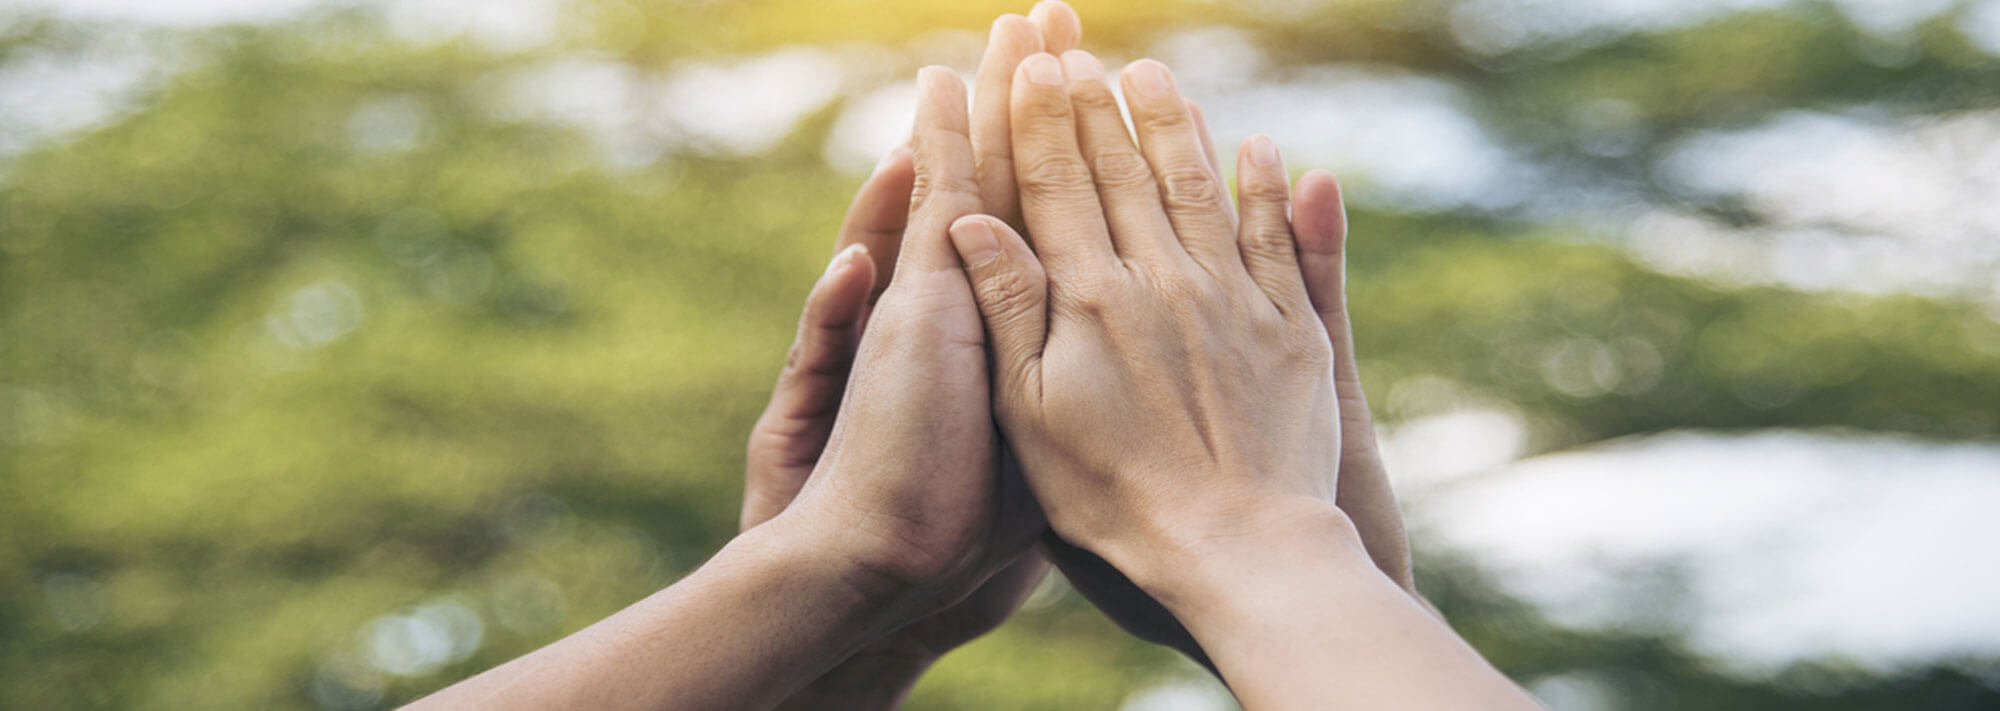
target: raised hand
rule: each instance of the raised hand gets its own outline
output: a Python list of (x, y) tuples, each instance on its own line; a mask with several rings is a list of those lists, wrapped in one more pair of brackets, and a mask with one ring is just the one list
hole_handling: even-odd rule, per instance
[(1336, 506), (1341, 438), (1330, 338), (1305, 281), (1290, 222), (1288, 180), (1273, 144), (1261, 136), (1246, 143), (1239, 160), (1241, 222), (1231, 219), (1224, 188), (1204, 152), (1194, 116), (1161, 65), (1140, 61), (1123, 78), (1140, 142), (1133, 145), (1100, 83), (1101, 69), (1089, 55), (1071, 51), (1060, 62), (1045, 54), (1023, 61), (1013, 89), (1013, 151), (1029, 243), (1002, 221), (974, 215), (955, 222), (951, 235), (975, 287), (994, 349), (995, 410), (1055, 531), (1113, 563), (1186, 625), (1249, 707), (1318, 707), (1338, 692), (1375, 705), (1460, 705), (1469, 700), (1513, 704), (1526, 700), (1376, 567), (1351, 519)]
[(949, 70), (932, 67), (921, 72), (911, 207), (893, 277), (869, 316), (838, 415), (816, 467), (780, 520), (797, 516), (816, 522), (825, 536), (851, 541), (852, 561), (886, 589), (907, 597), (927, 615), (958, 601), (1025, 551), (1041, 528), (1031, 500), (999, 474), (999, 449), (987, 410), (984, 338), (970, 290), (945, 238), (951, 220), (978, 211), (963, 84)]
[[(1344, 288), (1345, 215), (1337, 185), (1325, 171), (1314, 171), (1301, 178), (1293, 226), (1305, 288), (1325, 329), (1333, 353), (1335, 390), (1340, 404), (1340, 427), (1322, 436), (1341, 442), (1338, 470), (1329, 471), (1338, 505), (1349, 513), (1380, 570), (1415, 595), (1408, 548), (1401, 519), (1381, 458), (1356, 366)], [(1180, 623), (1167, 610), (1102, 559), (1053, 535), (1046, 540), (1048, 554), (1078, 590), (1125, 630), (1143, 639), (1175, 648), (1204, 664), (1209, 664), (1204, 652)], [(1123, 131), (1112, 96), (1104, 84), (1102, 67), (1088, 53), (1072, 52), (1062, 56), (1070, 100), (1080, 130), (1095, 131), (1099, 143), (1110, 137), (1111, 126)], [(1200, 107), (1190, 100), (1186, 106), (1206, 163), (1219, 191), (1224, 184), (1215, 146)], [(1233, 204), (1224, 200), (1232, 226), (1237, 223)]]
[[(1228, 529), (1255, 507), (1324, 505), (1334, 498), (1338, 449), (1337, 422), (1328, 342), (1300, 276), (1284, 206), (1265, 179), (1245, 180), (1240, 236), (1223, 202), (1226, 192), (1206, 160), (1190, 111), (1160, 64), (1140, 61), (1125, 73), (1125, 88), (1144, 153), (1129, 139), (1094, 58), (1068, 53), (1070, 87), (1055, 56), (1039, 55), (1023, 62), (1014, 85), (1012, 122), (1017, 178), (1034, 251), (998, 220), (974, 217), (955, 224), (953, 238), (982, 297), (994, 349), (996, 412), (1057, 532), (1110, 560), (1143, 584), (1155, 536)], [(1255, 139), (1248, 151), (1258, 169), (1245, 177), (1278, 175), (1276, 194), (1287, 192), (1269, 139)]]
[[(948, 241), (949, 224), (980, 209), (963, 84), (950, 70), (932, 67), (921, 72), (908, 212), (890, 282), (868, 315), (838, 411), (813, 468), (787, 504), (781, 489), (756, 492), (750, 508), (783, 510), (735, 538), (719, 554), (680, 581), (575, 634), (439, 692), (414, 705), (427, 708), (771, 708), (859, 657), (862, 672), (875, 671), (859, 652), (959, 604), (1026, 554), (1047, 526), (1017, 475), (1003, 472), (990, 402), (984, 331), (969, 284)], [(832, 380), (794, 371), (773, 419), (805, 422), (753, 445), (766, 463), (795, 464), (808, 446), (788, 447), (787, 431), (804, 440), (819, 438), (810, 396), (832, 390)], [(853, 262), (860, 251), (845, 251), (820, 291), (825, 308), (807, 316), (809, 332), (837, 342), (852, 333), (839, 317), (864, 299), (872, 268)], [(757, 486), (789, 487), (776, 469)], [(854, 707), (848, 701), (825, 696), (819, 706)]]
[[(906, 221), (914, 174), (909, 148), (899, 147), (884, 157), (856, 195), (841, 228), (832, 261), (809, 292), (795, 339), (767, 406), (751, 431), (746, 451), (745, 494), (739, 528), (746, 530), (779, 514), (793, 501), (816, 465), (830, 435), (861, 335), (865, 316), (888, 281)], [(878, 267), (877, 258), (891, 260)]]
[[(742, 528), (748, 529), (784, 511), (805, 484), (828, 441), (869, 310), (890, 280), (906, 220), (914, 174), (909, 150), (898, 149), (885, 157), (854, 199), (836, 245), (836, 255), (809, 295), (796, 339), (765, 412), (753, 430), (748, 447)], [(928, 666), (946, 652), (998, 626), (1014, 612), (1048, 566), (1038, 552), (1030, 551), (991, 577), (963, 601), (914, 623), (867, 647), (787, 701), (786, 708), (813, 708), (836, 704), (846, 708), (893, 706)], [(1018, 61), (1047, 47), (1072, 47), (1080, 32), (1074, 12), (1061, 2), (1045, 2), (1027, 18), (1008, 14), (995, 21), (980, 69), (971, 128), (976, 170), (1007, 164), (1007, 89)], [(989, 176), (979, 180), (983, 205), (1004, 199), (997, 211), (1015, 210), (1010, 167), (1002, 180)]]

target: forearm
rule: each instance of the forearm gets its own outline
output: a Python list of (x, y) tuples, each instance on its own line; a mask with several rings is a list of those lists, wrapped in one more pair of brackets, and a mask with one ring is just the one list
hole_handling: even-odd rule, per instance
[(1427, 609), (1374, 565), (1349, 521), (1330, 507), (1322, 513), (1291, 511), (1226, 535), (1173, 543), (1162, 548), (1179, 562), (1169, 574), (1156, 574), (1143, 581), (1186, 625), (1249, 710), (1359, 708), (1538, 708), (1526, 694), (1491, 666)]
[(896, 624), (892, 606), (844, 567), (838, 556), (810, 549), (811, 533), (780, 519), (739, 536), (702, 567), (679, 582), (561, 641), (467, 680), (414, 704), (412, 708), (467, 708), (730, 709), (769, 708)]
[(846, 660), (776, 706), (777, 711), (811, 711), (834, 708), (861, 711), (889, 710), (899, 708), (924, 672), (934, 663), (935, 659), (875, 654), (864, 652)]

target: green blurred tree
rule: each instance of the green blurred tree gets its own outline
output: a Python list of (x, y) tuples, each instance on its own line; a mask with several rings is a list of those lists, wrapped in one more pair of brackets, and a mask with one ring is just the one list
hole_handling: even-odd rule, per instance
[[(509, 54), (466, 40), (425, 47), (398, 41), (372, 9), (339, 9), (269, 27), (155, 31), (147, 36), (184, 65), (103, 127), (37, 143), (0, 169), (0, 626), (0, 699), (17, 708), (374, 708), (404, 700), (549, 641), (668, 583), (698, 563), (733, 532), (742, 440), (786, 348), (794, 318), (854, 182), (820, 158), (833, 106), (764, 155), (732, 157), (676, 146), (637, 167), (611, 167), (588, 134), (494, 108), (495, 78), (579, 48), (653, 72), (687, 57), (805, 43), (900, 42), (936, 27), (974, 30), (1011, 5), (769, 1), (648, 7), (581, 2), (550, 47)], [(1438, 376), (1529, 418), (1540, 450), (1671, 428), (1833, 426), (1968, 440), (2000, 431), (2000, 325), (1974, 305), (1908, 297), (1854, 297), (1720, 286), (1650, 271), (1626, 254), (1543, 223), (1463, 213), (1359, 212), (1355, 215), (1354, 300), (1370, 385), (1388, 420), (1428, 414), (1389, 407), (1382, 395), (1408, 376)], [(1885, 69), (1856, 58), (1857, 31), (1822, 4), (1743, 15), (1658, 34), (1598, 37), (1491, 58), (1459, 51), (1433, 7), (1385, 2), (1338, 3), (1280, 22), (1225, 3), (1105, 3), (1088, 6), (1094, 43), (1134, 49), (1169, 28), (1220, 22), (1246, 27), (1283, 62), (1372, 61), (1450, 77), (1474, 90), (1486, 119), (1545, 163), (1588, 176), (1645, 169), (1673, 138), (1792, 107), (1862, 101), (1897, 102), (1913, 113), (1993, 104), (1996, 64), (1931, 31), (1914, 61)], [(1735, 679), (1657, 633), (1559, 629), (1485, 584), (1466, 561), (1430, 559), (1422, 572), (1439, 605), (1502, 667), (1524, 679), (1586, 677), (1615, 686), (1633, 708), (1995, 708), (2000, 695), (1946, 665), (1893, 676), (1815, 665), (1782, 679)], [(1166, 651), (1132, 642), (1055, 583), (1014, 624), (952, 656), (919, 689), (912, 708), (1106, 708), (1160, 677), (1192, 673)], [(1632, 100), (1651, 119), (1647, 147), (1619, 161), (1576, 161), (1538, 118), (1549, 106), (1610, 94)], [(20, 17), (0, 24), (0, 67), (83, 46), (105, 28)], [(1553, 357), (1618, 362), (1619, 376), (1563, 387), (1540, 370)]]

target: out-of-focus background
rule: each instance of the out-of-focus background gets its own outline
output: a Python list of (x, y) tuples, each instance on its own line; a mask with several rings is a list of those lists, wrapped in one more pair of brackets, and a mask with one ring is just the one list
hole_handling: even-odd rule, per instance
[[(974, 68), (990, 18), (1026, 3), (826, 0), (12, 0), (0, 15), (0, 707), (27, 709), (378, 708), (399, 703), (570, 632), (685, 574), (733, 533), (745, 431), (762, 404), (845, 203), (869, 165), (907, 132), (919, 64)], [(2000, 707), (2000, 71), (2000, 0), (1080, 0), (1087, 45), (1112, 61), (1161, 57), (1205, 105), (1226, 147), (1255, 131), (1274, 135), (1294, 169), (1334, 168), (1353, 202), (1353, 299), (1364, 374), (1412, 523), (1423, 588), (1483, 652), (1557, 709), (1954, 709)], [(1171, 653), (1126, 639), (1058, 580), (1044, 586), (1012, 624), (946, 659), (918, 688), (911, 709), (1229, 709), (1221, 689)]]

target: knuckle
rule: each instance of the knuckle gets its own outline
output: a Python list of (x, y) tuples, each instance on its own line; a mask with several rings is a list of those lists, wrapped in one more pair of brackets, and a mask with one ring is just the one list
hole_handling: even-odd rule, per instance
[(1020, 166), (1017, 177), (1018, 189), (1024, 193), (1046, 196), (1079, 193), (1088, 189), (1092, 182), (1091, 172), (1080, 158), (1071, 153), (1056, 150)]
[(1015, 318), (1028, 312), (1035, 302), (1039, 300), (1042, 290), (1023, 274), (1012, 274), (988, 280), (980, 286), (989, 312)]
[(1014, 119), (1020, 124), (1017, 129), (1031, 134), (1073, 131), (1072, 107), (1066, 94), (1058, 90), (1032, 92), (1017, 108)]
[(910, 202), (910, 211), (914, 213), (939, 200), (978, 200), (979, 188), (976, 180), (971, 177), (952, 173), (940, 174), (936, 171), (921, 170), (916, 173), (912, 186)]
[(1108, 91), (1099, 86), (1083, 86), (1072, 89), (1069, 99), (1074, 111), (1081, 113), (1118, 113), (1118, 106), (1116, 98)]
[(1207, 295), (1206, 284), (1197, 276), (1178, 269), (1169, 269), (1156, 270), (1150, 277), (1154, 288), (1160, 299), (1169, 306), (1179, 310), (1192, 310), (1201, 304)]
[(1216, 204), (1220, 201), (1219, 187), (1211, 173), (1204, 167), (1183, 164), (1166, 170), (1161, 177), (1161, 189), (1169, 206), (1193, 206), (1204, 207)]
[(1150, 169), (1143, 157), (1134, 152), (1122, 150), (1102, 151), (1093, 157), (1093, 172), (1098, 183), (1111, 188), (1131, 188), (1151, 184), (1152, 176)]
[(1247, 260), (1262, 260), (1289, 264), (1295, 260), (1294, 249), (1289, 231), (1278, 226), (1263, 225), (1252, 227), (1248, 226), (1241, 241), (1240, 247)]
[(1108, 289), (1100, 281), (1088, 278), (1051, 281), (1048, 285), (1051, 295), (1051, 300), (1062, 305), (1065, 311), (1095, 321), (1102, 321), (1111, 311)]
[(1265, 179), (1239, 180), (1238, 190), (1247, 204), (1263, 206), (1276, 206), (1288, 202), (1290, 197), (1288, 186), (1281, 182)]
[(1166, 110), (1149, 112), (1143, 117), (1138, 119), (1139, 127), (1145, 130), (1153, 132), (1176, 132), (1192, 130), (1191, 115), (1184, 110)]

